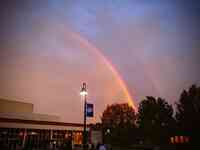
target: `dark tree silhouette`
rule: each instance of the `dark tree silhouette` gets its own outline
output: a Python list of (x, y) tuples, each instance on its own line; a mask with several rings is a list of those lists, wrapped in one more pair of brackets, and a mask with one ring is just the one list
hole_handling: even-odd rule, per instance
[(133, 137), (135, 129), (135, 123), (136, 117), (134, 109), (126, 103), (124, 104), (115, 104), (107, 106), (107, 107), (103, 113), (101, 120), (102, 120), (102, 124), (104, 135), (105, 140), (110, 143), (112, 144), (127, 145), (133, 143)]
[(164, 99), (160, 98), (156, 98), (148, 96), (148, 97), (139, 104), (138, 114), (138, 118), (137, 122), (141, 131), (143, 131), (144, 137), (146, 142), (148, 142), (152, 144), (165, 144), (169, 141), (169, 137), (172, 131), (172, 128), (174, 123), (173, 114), (173, 110), (172, 106), (167, 103)]
[(182, 93), (178, 102), (176, 105), (177, 110), (176, 111), (176, 119), (181, 130), (181, 132), (182, 134), (190, 136), (193, 143), (193, 144), (197, 144), (200, 132), (200, 87), (195, 86), (197, 85), (192, 85), (188, 90), (184, 90)]

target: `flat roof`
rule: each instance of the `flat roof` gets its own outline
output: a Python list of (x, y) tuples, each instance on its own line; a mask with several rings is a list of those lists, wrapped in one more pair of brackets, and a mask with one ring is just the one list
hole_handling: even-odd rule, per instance
[(18, 119), (8, 118), (0, 118), (0, 123), (3, 122), (16, 123), (31, 124), (47, 125), (51, 125), (62, 126), (70, 126), (79, 127), (83, 127), (83, 124), (77, 123), (69, 123), (61, 122), (47, 121), (29, 120)]

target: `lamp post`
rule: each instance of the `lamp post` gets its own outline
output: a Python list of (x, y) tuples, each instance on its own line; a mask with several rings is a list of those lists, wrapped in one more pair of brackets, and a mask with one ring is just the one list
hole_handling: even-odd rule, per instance
[(86, 83), (83, 83), (82, 87), (81, 88), (80, 95), (83, 96), (84, 100), (84, 123), (83, 138), (83, 149), (86, 150), (86, 106), (87, 104), (86, 99), (87, 93), (88, 95), (86, 88)]

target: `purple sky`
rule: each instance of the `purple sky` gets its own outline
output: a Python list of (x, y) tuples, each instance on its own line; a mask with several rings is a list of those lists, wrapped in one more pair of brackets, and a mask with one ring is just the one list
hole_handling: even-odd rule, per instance
[[(103, 56), (114, 66), (127, 86), (131, 95), (137, 105), (146, 95), (160, 96), (164, 98), (173, 105), (182, 90), (195, 83), (199, 84), (200, 64), (199, 53), (200, 33), (199, 27), (200, 25), (200, 2), (193, 0), (169, 0), (164, 2), (160, 0), (85, 0), (46, 0), (41, 2), (40, 0), (16, 0), (15, 2), (7, 0), (0, 5), (0, 67), (1, 71), (0, 80), (1, 85), (0, 90), (0, 97), (5, 98), (33, 103), (35, 106), (35, 113), (41, 113), (59, 115), (63, 121), (77, 122), (81, 122), (82, 118), (82, 105), (79, 93), (81, 84), (84, 80), (88, 83), (89, 93), (89, 101), (95, 104), (95, 119), (90, 121), (98, 120), (102, 112), (105, 108), (107, 104), (122, 102), (126, 102), (127, 96), (117, 77), (102, 58), (95, 50), (96, 47)], [(89, 40), (89, 44), (84, 43)]]

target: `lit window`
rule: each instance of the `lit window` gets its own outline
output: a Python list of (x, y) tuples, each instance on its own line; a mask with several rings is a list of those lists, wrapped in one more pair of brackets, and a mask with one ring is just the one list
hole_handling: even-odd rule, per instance
[(172, 144), (174, 144), (174, 137), (171, 137), (170, 139)]

